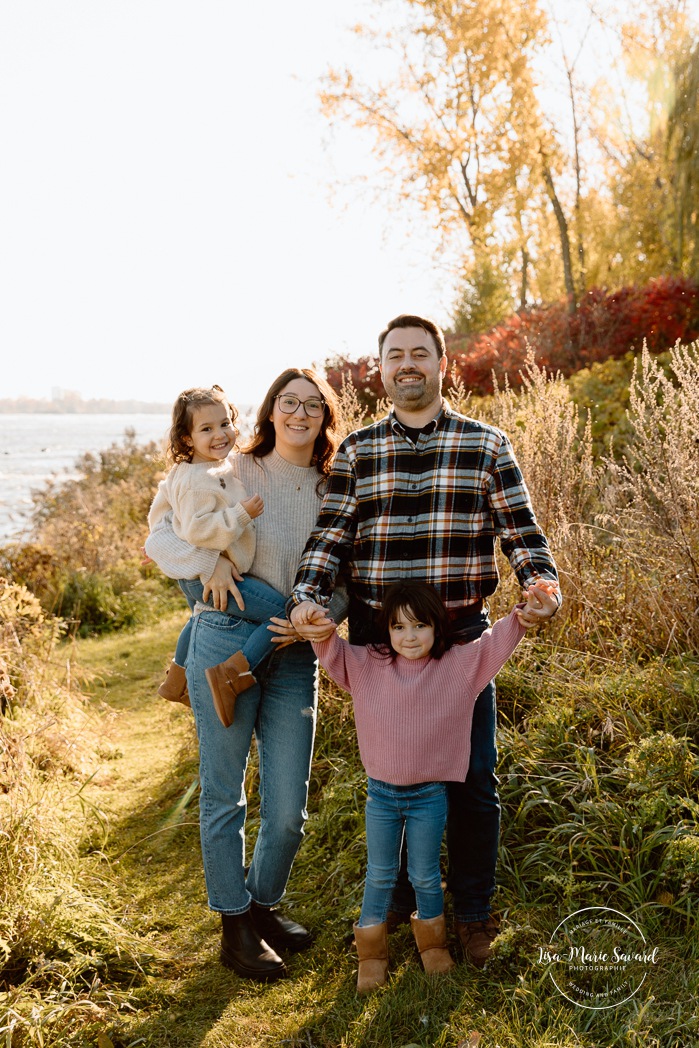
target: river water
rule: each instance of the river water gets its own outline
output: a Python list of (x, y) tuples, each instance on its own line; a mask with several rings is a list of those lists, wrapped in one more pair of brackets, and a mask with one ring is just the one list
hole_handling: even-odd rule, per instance
[(43, 414), (0, 414), (0, 543), (23, 536), (28, 526), (27, 515), (32, 507), (31, 490), (40, 489), (52, 475), (67, 479), (76, 477), (75, 463), (87, 451), (98, 453), (115, 443), (122, 444), (127, 430), (134, 432), (137, 443), (145, 444), (153, 440), (162, 441), (168, 430), (170, 419), (166, 414)]
[[(134, 433), (137, 444), (146, 444), (151, 441), (164, 442), (171, 420), (169, 414), (68, 414), (30, 413), (0, 414), (0, 544), (22, 537), (28, 529), (28, 515), (32, 508), (32, 491), (41, 489), (49, 478), (72, 479), (76, 477), (75, 462), (87, 452), (99, 453), (115, 443), (122, 444), (127, 431)], [(251, 432), (255, 409), (249, 404), (239, 408), (237, 424), (242, 440)]]

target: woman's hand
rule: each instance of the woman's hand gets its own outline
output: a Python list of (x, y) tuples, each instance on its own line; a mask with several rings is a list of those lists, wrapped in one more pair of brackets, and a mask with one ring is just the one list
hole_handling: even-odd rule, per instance
[(267, 628), (278, 636), (273, 637), (271, 642), (279, 649), (283, 648), (303, 639), (290, 623), (288, 619), (279, 617), (270, 617), (270, 624)]
[(323, 641), (328, 639), (336, 629), (336, 625), (331, 618), (327, 609), (308, 600), (302, 602), (294, 607), (291, 612), (291, 621), (301, 638), (310, 641)]
[(233, 597), (239, 609), (243, 611), (245, 607), (242, 597), (234, 581), (241, 581), (242, 577), (229, 559), (221, 554), (219, 554), (213, 574), (206, 583), (203, 590), (203, 599), (205, 603), (211, 595), (214, 608), (219, 611), (226, 611), (229, 595)]

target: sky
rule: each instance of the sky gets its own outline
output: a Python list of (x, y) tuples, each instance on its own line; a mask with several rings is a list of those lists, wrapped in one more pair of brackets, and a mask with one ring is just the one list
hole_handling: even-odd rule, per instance
[[(0, 397), (49, 397), (55, 389), (75, 391), (87, 398), (135, 399), (168, 404), (187, 386), (220, 383), (237, 405), (255, 404), (283, 368), (321, 363), (336, 352), (352, 358), (375, 351), (377, 334), (390, 318), (402, 312), (422, 313), (447, 324), (457, 295), (452, 259), (446, 258), (428, 221), (414, 209), (393, 210), (356, 186), (357, 177), (376, 182), (368, 137), (340, 125), (331, 126), (318, 107), (319, 78), (331, 67), (358, 62), (351, 27), (377, 8), (370, 0), (269, 0), (255, 5), (229, 0), (3, 0), (0, 7)], [(570, 48), (584, 35), (572, 15), (584, 16), (589, 0), (569, 0), (564, 17), (571, 16)], [(586, 46), (593, 68), (608, 64), (605, 52), (591, 37)]]
[(338, 352), (354, 357), (375, 352), (376, 336), (387, 320), (403, 311), (426, 313), (446, 323), (455, 293), (450, 272), (435, 264), (436, 240), (430, 230), (374, 204), (364, 192), (338, 189), (338, 183), (370, 169), (367, 146), (345, 128), (335, 135), (318, 109), (318, 79), (330, 65), (343, 63), (351, 37), (347, 27), (362, 19), (367, 5), (357, 0), (272, 0), (260, 5), (218, 0), (16, 0), (0, 4), (0, 354), (0, 397), (50, 397), (55, 388), (77, 391), (84, 397), (132, 398), (169, 404), (188, 385), (222, 384), (236, 404), (257, 403), (273, 378), (289, 365), (308, 366)]

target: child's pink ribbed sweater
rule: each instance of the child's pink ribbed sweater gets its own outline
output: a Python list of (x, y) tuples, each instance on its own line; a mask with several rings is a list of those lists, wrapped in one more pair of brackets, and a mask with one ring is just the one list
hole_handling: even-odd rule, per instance
[(410, 660), (399, 655), (393, 660), (382, 656), (369, 647), (351, 645), (334, 634), (329, 640), (312, 644), (320, 663), (335, 682), (352, 696), (361, 759), (369, 776), (398, 786), (430, 781), (464, 781), (469, 767), (472, 714), (477, 696), (507, 661), (526, 631), (518, 622), (513, 611), (473, 642), (453, 646), (440, 659), (426, 658)]

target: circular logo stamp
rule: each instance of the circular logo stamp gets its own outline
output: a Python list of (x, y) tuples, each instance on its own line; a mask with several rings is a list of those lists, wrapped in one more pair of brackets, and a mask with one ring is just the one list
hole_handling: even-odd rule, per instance
[(626, 1002), (639, 991), (650, 971), (658, 962), (658, 949), (649, 947), (641, 929), (631, 918), (619, 911), (606, 907), (589, 907), (577, 911), (564, 919), (556, 928), (547, 948), (539, 947), (538, 963), (546, 965), (555, 987), (567, 1000), (580, 1007), (597, 1010), (615, 1007)]

